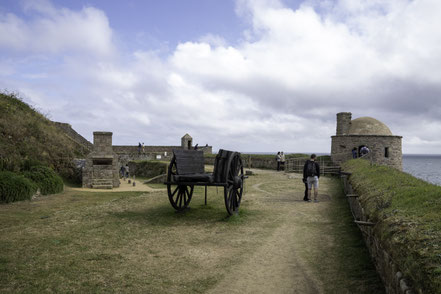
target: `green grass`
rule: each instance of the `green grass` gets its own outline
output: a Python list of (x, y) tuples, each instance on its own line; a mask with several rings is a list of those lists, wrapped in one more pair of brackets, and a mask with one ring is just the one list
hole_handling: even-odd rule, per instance
[(72, 160), (74, 158), (84, 156), (86, 150), (71, 140), (49, 120), (46, 117), (24, 102), (15, 94), (5, 93), (0, 93), (0, 170), (18, 171), (24, 165), (26, 161), (37, 161), (52, 168), (66, 178), (71, 178), (75, 176)]
[[(0, 292), (27, 293), (51, 292), (110, 293), (204, 293), (213, 288), (239, 265), (252, 259), (254, 252), (272, 240), (272, 235), (292, 217), (299, 217), (305, 208), (314, 208), (294, 199), (291, 193), (300, 193), (303, 185), (300, 179), (288, 180), (280, 173), (261, 172), (248, 179), (245, 185), (246, 193), (238, 215), (228, 217), (224, 206), (223, 189), (208, 188), (208, 205), (204, 206), (204, 187), (195, 187), (190, 209), (177, 213), (170, 205), (163, 185), (158, 185), (162, 190), (149, 193), (133, 192), (80, 192), (69, 189), (60, 194), (41, 197), (36, 200), (0, 206), (0, 220), (2, 227), (0, 238)], [(313, 264), (314, 275), (325, 284), (325, 293), (349, 293), (335, 290), (347, 289), (353, 293), (380, 293), (374, 283), (380, 284), (378, 277), (371, 277), (372, 265), (360, 240), (359, 234), (347, 215), (348, 209), (341, 200), (316, 206), (324, 211), (311, 213), (321, 215), (326, 220), (321, 223), (307, 221), (302, 217), (299, 223), (289, 223), (289, 227), (301, 223), (301, 234), (290, 232), (292, 240), (298, 240), (300, 248), (311, 250), (298, 254)], [(323, 178), (323, 193), (339, 194), (339, 179)], [(309, 236), (314, 236), (315, 242), (301, 241)], [(328, 236), (331, 243), (321, 241)], [(254, 189), (258, 184), (261, 190)]]
[(357, 193), (361, 195), (360, 200), (367, 214), (371, 220), (378, 223), (377, 229), (382, 241), (390, 250), (394, 259), (405, 273), (409, 276), (427, 293), (441, 293), (441, 194), (441, 187), (431, 184), (400, 171), (384, 166), (370, 166), (367, 161), (357, 160), (351, 160), (344, 165), (345, 170), (351, 172), (350, 181)]

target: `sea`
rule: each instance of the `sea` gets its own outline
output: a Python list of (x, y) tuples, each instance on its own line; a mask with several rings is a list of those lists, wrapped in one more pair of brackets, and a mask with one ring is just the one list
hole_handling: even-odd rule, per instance
[[(441, 186), (441, 154), (423, 154), (403, 154), (402, 163), (403, 171), (412, 175), (415, 177), (422, 179), (430, 183)], [(257, 152), (248, 152), (254, 154), (275, 154), (277, 153)], [(331, 155), (328, 153), (315, 153), (318, 155)], [(286, 155), (292, 152), (285, 152)]]
[(431, 183), (441, 186), (441, 155), (431, 155), (403, 154), (403, 158), (402, 163), (403, 167), (403, 171), (408, 173), (416, 177), (424, 180)]

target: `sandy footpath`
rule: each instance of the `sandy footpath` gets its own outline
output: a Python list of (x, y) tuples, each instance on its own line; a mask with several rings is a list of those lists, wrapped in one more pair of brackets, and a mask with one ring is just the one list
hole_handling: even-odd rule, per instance
[[(129, 185), (128, 180), (123, 181), (121, 178), (120, 183), (120, 187), (111, 189), (103, 189), (81, 188), (67, 188), (69, 189), (77, 191), (98, 192), (96, 193), (105, 192), (125, 192), (129, 191), (140, 192), (149, 192), (158, 191), (158, 189), (154, 189), (144, 184), (140, 181), (135, 180), (135, 186), (133, 186), (133, 180)], [(165, 187), (164, 185), (164, 189), (165, 191)]]

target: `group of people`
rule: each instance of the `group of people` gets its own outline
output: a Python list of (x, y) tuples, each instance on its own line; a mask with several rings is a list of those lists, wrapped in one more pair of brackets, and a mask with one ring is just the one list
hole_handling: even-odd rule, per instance
[(360, 154), (358, 154), (358, 150), (355, 146), (352, 150), (352, 155), (353, 159), (355, 159), (359, 157), (363, 157), (364, 156), (370, 152), (369, 148), (366, 146), (362, 146), (360, 149)]
[(125, 179), (129, 177), (130, 173), (129, 175), (129, 167), (127, 163), (124, 167), (124, 165), (121, 166), (120, 171), (120, 177)]
[(284, 170), (285, 160), (285, 155), (283, 151), (279, 151), (277, 154), (276, 158), (277, 164), (277, 171)]
[(138, 154), (140, 155), (142, 151), (142, 154), (145, 154), (145, 150), (144, 141), (141, 145), (141, 142), (139, 142), (138, 147)]

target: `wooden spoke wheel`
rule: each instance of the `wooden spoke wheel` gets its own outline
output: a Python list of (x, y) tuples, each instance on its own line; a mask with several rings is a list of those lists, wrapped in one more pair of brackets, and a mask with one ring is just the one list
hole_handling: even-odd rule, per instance
[(226, 179), (227, 185), (224, 190), (225, 205), (229, 215), (237, 214), (238, 212), (242, 197), (243, 191), (243, 183), (244, 179), (243, 166), (240, 154), (236, 153), (230, 158), (227, 171)]
[(174, 176), (177, 175), (176, 163), (176, 159), (177, 158), (173, 157), (168, 169), (167, 178), (167, 185), (168, 197), (171, 204), (177, 211), (181, 211), (185, 209), (189, 204), (191, 200), (193, 193), (194, 185), (189, 185), (173, 184), (174, 180), (175, 182)]

